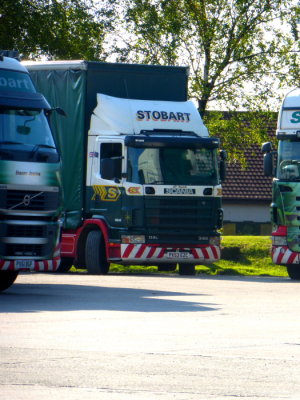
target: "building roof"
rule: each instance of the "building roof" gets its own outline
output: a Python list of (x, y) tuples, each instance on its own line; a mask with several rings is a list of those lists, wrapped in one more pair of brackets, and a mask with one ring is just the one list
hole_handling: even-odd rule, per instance
[[(272, 177), (268, 177), (264, 176), (263, 167), (263, 156), (260, 145), (254, 145), (245, 151), (246, 167), (244, 167), (238, 162), (231, 162), (228, 159), (227, 166), (226, 180), (222, 183), (223, 193), (223, 200), (256, 201), (271, 201), (272, 193)], [(268, 128), (268, 133), (270, 137), (274, 137), (276, 128), (276, 118), (274, 121)]]
[(223, 193), (223, 200), (262, 200), (269, 201), (271, 200), (272, 186), (272, 178), (264, 176), (263, 169), (263, 155), (261, 152), (260, 146), (252, 146), (251, 150), (247, 150), (245, 154), (247, 165), (244, 169), (238, 162), (234, 163), (228, 162), (227, 167), (226, 180), (222, 183)]

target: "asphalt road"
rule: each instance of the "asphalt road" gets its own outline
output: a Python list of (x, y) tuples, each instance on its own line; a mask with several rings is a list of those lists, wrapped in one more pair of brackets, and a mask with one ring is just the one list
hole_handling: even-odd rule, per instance
[(150, 275), (122, 275), (90, 276), (78, 274), (22, 274), (10, 289), (0, 295), (0, 400), (95, 400), (175, 400), (282, 399), (300, 399), (300, 284), (284, 278), (202, 277), (190, 277)]

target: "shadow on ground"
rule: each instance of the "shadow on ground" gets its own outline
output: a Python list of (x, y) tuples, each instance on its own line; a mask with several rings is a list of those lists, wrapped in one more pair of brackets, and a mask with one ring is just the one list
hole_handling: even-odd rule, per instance
[[(139, 312), (192, 312), (214, 311), (219, 309), (218, 305), (209, 303), (203, 303), (198, 301), (200, 296), (204, 296), (202, 293), (190, 294), (182, 292), (162, 291), (150, 290), (131, 288), (118, 288), (102, 287), (99, 279), (99, 286), (92, 286), (77, 284), (26, 284), (16, 282), (11, 288), (0, 295), (0, 312), (10, 313), (31, 312), (56, 311), (95, 310), (109, 310)], [(197, 301), (192, 300), (197, 295)]]

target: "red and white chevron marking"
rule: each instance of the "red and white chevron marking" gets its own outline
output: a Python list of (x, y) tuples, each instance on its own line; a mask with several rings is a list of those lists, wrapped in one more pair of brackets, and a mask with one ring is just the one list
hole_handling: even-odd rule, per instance
[[(55, 249), (53, 259), (48, 260), (34, 261), (34, 262), (31, 268), (23, 268), (19, 270), (25, 271), (48, 272), (52, 272), (56, 271), (60, 264), (60, 244), (58, 244)], [(6, 260), (0, 259), (0, 270), (17, 270), (14, 260)]]
[(291, 251), (287, 246), (272, 246), (272, 259), (275, 264), (283, 265), (292, 264), (299, 264), (299, 253)]
[[(121, 244), (121, 256), (122, 260), (135, 261), (173, 261), (177, 259), (179, 261), (183, 261), (186, 263), (200, 262), (199, 261), (208, 263), (216, 261), (220, 259), (220, 247), (218, 246), (206, 245), (194, 247), (182, 248), (178, 248), (178, 247), (170, 249), (170, 247), (163, 247), (159, 245), (137, 244)], [(188, 253), (188, 257), (180, 257), (180, 252)], [(171, 253), (177, 253), (178, 257), (173, 258), (168, 255)]]
[[(34, 266), (31, 268), (23, 268), (19, 270), (25, 271), (46, 272), (52, 272), (56, 271), (60, 263), (60, 258), (56, 259), (39, 261), (34, 261)], [(16, 270), (14, 261), (2, 260), (0, 260), (0, 270)]]

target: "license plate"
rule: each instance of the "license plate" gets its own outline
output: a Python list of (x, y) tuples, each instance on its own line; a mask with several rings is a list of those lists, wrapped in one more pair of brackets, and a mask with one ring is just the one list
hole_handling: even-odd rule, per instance
[(187, 252), (167, 252), (166, 255), (167, 258), (174, 259), (187, 259), (192, 257), (192, 254), (191, 254)]
[(34, 260), (15, 260), (15, 268), (18, 269), (34, 269)]

